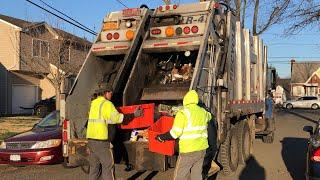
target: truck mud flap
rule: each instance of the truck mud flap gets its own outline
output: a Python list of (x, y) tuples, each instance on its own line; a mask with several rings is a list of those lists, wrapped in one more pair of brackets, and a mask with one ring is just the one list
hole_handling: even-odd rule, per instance
[(90, 164), (88, 162), (89, 152), (87, 147), (87, 143), (88, 143), (86, 139), (78, 139), (74, 140), (70, 140), (68, 146), (69, 155), (68, 160), (68, 165), (71, 166), (81, 166)]

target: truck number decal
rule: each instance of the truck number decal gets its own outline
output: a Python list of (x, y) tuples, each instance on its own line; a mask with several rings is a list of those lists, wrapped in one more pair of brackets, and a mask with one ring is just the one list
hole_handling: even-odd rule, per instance
[(183, 16), (181, 19), (182, 24), (188, 24), (197, 23), (201, 23), (205, 22), (205, 15), (201, 15), (199, 16)]

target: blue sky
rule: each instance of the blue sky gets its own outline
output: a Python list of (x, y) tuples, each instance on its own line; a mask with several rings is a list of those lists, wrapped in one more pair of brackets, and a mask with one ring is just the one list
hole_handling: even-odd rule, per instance
[[(269, 63), (277, 68), (278, 74), (282, 77), (290, 77), (290, 66), (289, 62), (291, 58), (294, 58), (298, 61), (313, 60), (320, 60), (320, 58), (316, 59), (314, 58), (302, 58), (305, 57), (320, 57), (319, 28), (307, 29), (294, 36), (286, 37), (282, 36), (284, 26), (276, 25), (262, 35), (263, 40), (268, 46)], [(120, 10), (124, 8), (122, 5), (115, 0), (43, 0), (43, 1), (65, 13), (77, 20), (88, 27), (96, 31), (100, 30), (101, 23), (103, 18), (108, 12)], [(45, 21), (54, 26), (58, 26), (63, 29), (82, 37), (86, 37), (90, 40), (94, 40), (93, 36), (63, 22), (63, 21), (53, 17), (47, 13), (23, 0), (0, 0), (0, 13), (6, 15), (30, 21)], [(137, 7), (142, 4), (146, 4), (151, 8), (153, 8), (163, 4), (161, 0), (122, 0), (123, 3), (129, 7)], [(198, 2), (194, 0), (180, 0), (180, 3)], [(38, 0), (31, 0), (36, 3), (45, 6)], [(273, 58), (275, 57), (290, 57), (290, 58)]]

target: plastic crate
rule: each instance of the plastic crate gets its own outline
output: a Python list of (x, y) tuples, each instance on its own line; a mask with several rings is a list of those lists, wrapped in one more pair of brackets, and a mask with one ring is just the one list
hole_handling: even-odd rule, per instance
[(154, 109), (155, 105), (153, 103), (151, 104), (143, 104), (139, 105), (125, 106), (119, 107), (119, 111), (124, 114), (133, 114), (136, 108), (141, 108), (143, 111), (143, 116), (135, 118), (125, 125), (123, 124), (120, 125), (121, 129), (131, 129), (146, 128), (151, 126), (154, 122)]
[(166, 141), (162, 143), (158, 141), (155, 139), (157, 135), (165, 133), (169, 131), (172, 127), (174, 119), (173, 117), (166, 116), (162, 116), (159, 120), (154, 123), (148, 130), (149, 142), (149, 150), (152, 152), (158, 153), (160, 154), (172, 156), (174, 154), (175, 140)]

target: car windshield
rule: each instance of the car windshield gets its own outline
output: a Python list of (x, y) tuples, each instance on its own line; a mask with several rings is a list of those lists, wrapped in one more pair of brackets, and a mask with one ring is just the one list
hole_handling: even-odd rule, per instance
[(37, 127), (41, 128), (50, 127), (55, 127), (59, 125), (60, 120), (59, 113), (56, 111), (55, 111), (51, 113), (41, 120), (37, 125)]

